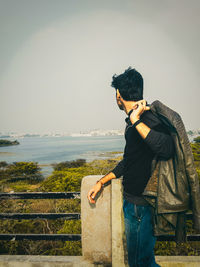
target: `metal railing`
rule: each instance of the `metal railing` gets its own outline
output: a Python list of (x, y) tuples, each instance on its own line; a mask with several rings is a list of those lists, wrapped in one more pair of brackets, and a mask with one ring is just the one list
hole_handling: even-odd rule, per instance
[[(18, 193), (0, 193), (0, 200), (11, 199), (80, 199), (80, 192), (39, 192), (29, 193), (22, 192)], [(24, 239), (33, 240), (49, 240), (54, 241), (52, 240), (73, 241), (81, 241), (81, 234), (0, 234), (0, 240), (14, 241), (15, 240), (26, 240)], [(0, 213), (0, 219), (20, 219), (18, 220), (25, 219), (56, 219), (63, 218), (66, 220), (78, 220), (82, 217), (80, 213)]]
[[(80, 192), (38, 192), (30, 193), (21, 192), (17, 193), (0, 193), (0, 200), (11, 199), (80, 199)], [(0, 234), (0, 240), (22, 240), (26, 239), (31, 240), (49, 240), (54, 241), (52, 240), (73, 241), (81, 241), (81, 234)], [(25, 219), (57, 219), (62, 218), (66, 220), (77, 220), (81, 219), (81, 213), (0, 213), (0, 219), (20, 219), (18, 220)], [(161, 235), (157, 236), (157, 241), (175, 241), (175, 235)], [(200, 234), (187, 234), (187, 241), (200, 241)], [(186, 213), (186, 220), (192, 220), (192, 213)]]

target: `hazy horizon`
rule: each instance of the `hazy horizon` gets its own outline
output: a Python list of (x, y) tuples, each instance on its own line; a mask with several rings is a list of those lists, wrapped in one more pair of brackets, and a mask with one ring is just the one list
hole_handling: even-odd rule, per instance
[(0, 65), (0, 89), (1, 93), (0, 106), (0, 132), (25, 132), (29, 133), (60, 132), (75, 132), (96, 129), (123, 129), (125, 125), (125, 113), (119, 110), (115, 101), (115, 90), (110, 86), (113, 75), (121, 73), (130, 66), (137, 69), (144, 77), (144, 98), (150, 103), (157, 99), (178, 112), (181, 116), (187, 130), (200, 129), (199, 110), (200, 89), (199, 91), (200, 78), (199, 71), (200, 67), (199, 50), (200, 2), (196, 0), (168, 0), (164, 1), (154, 0), (101, 1), (85, 0), (69, 1), (37, 0), (0, 0), (0, 30), (1, 34), (0, 51), (1, 60)]

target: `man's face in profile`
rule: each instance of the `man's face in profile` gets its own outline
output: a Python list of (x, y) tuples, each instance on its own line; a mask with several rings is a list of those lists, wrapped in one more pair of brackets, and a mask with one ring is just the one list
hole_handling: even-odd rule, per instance
[(120, 95), (118, 89), (116, 92), (116, 101), (118, 106), (120, 110), (124, 110), (123, 105), (120, 99)]

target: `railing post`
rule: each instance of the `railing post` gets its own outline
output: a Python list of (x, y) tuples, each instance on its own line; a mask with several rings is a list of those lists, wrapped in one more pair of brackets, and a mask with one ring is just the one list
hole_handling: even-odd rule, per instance
[(106, 267), (109, 263), (111, 266), (112, 258), (111, 233), (111, 186), (109, 185), (103, 189), (97, 200), (95, 204), (90, 204), (87, 198), (87, 193), (96, 182), (96, 181), (103, 176), (93, 176), (87, 176), (82, 179), (81, 192), (81, 212), (82, 234), (82, 253), (85, 260), (88, 260), (94, 263), (104, 263)]
[(99, 262), (104, 263), (112, 264), (113, 267), (123, 267), (128, 266), (127, 259), (127, 254), (125, 235), (124, 228), (124, 224), (122, 194), (122, 186), (121, 179), (112, 179), (111, 184), (104, 188), (96, 202), (96, 204), (90, 205), (87, 197), (87, 193), (96, 182), (102, 176), (88, 176), (83, 178), (82, 182), (81, 191), (81, 210), (82, 232), (82, 249), (83, 257), (87, 260), (89, 260), (95, 263)]

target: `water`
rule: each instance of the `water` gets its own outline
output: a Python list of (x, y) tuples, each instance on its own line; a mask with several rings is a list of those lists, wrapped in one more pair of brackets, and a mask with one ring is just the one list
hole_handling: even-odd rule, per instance
[[(5, 161), (9, 163), (20, 161), (34, 161), (40, 164), (45, 164), (48, 166), (42, 166), (43, 175), (45, 176), (50, 174), (53, 168), (48, 164), (54, 163), (58, 163), (64, 161), (74, 160), (79, 158), (83, 158), (89, 161), (100, 158), (106, 158), (106, 152), (111, 151), (119, 151), (123, 152), (124, 146), (125, 145), (124, 136), (105, 136), (83, 137), (74, 137), (67, 136), (63, 137), (26, 137), (17, 139), (20, 143), (20, 145), (0, 147), (0, 161)], [(12, 138), (5, 138), (8, 140), (15, 140)]]

